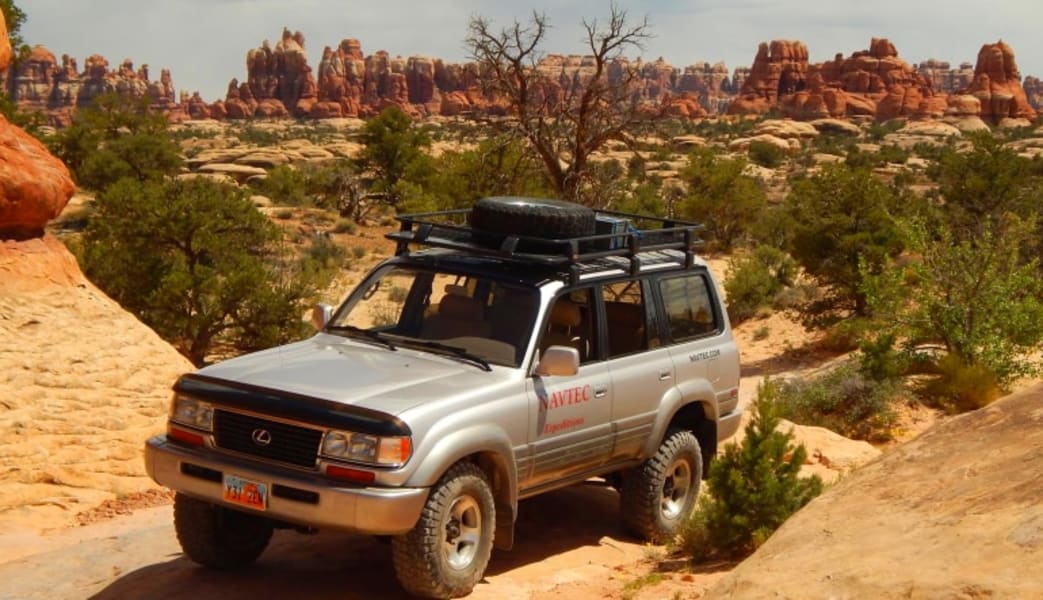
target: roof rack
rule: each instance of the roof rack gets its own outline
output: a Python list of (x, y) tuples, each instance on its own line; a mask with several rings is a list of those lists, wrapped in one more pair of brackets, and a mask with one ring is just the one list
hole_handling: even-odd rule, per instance
[(691, 222), (615, 211), (595, 210), (595, 219), (609, 228), (610, 232), (562, 239), (551, 239), (513, 234), (496, 233), (470, 227), (468, 223), (469, 208), (442, 211), (397, 215), (401, 230), (386, 234), (386, 238), (396, 242), (396, 256), (408, 254), (411, 245), (450, 249), (477, 256), (493, 257), (511, 262), (567, 269), (574, 284), (579, 281), (585, 263), (609, 257), (623, 257), (629, 260), (629, 270), (633, 276), (639, 273), (644, 263), (641, 255), (655, 254), (655, 262), (662, 265), (663, 250), (680, 250), (678, 266), (688, 269), (694, 265), (695, 249), (703, 243), (697, 234), (704, 226)]

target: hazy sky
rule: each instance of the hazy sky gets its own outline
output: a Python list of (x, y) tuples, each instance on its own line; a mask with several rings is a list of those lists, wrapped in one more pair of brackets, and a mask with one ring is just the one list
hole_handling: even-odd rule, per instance
[[(359, 38), (365, 55), (383, 49), (394, 55), (430, 55), (457, 62), (468, 56), (462, 42), (469, 17), (476, 14), (492, 19), (497, 26), (528, 17), (534, 10), (546, 13), (552, 27), (544, 51), (555, 53), (582, 53), (580, 20), (607, 16), (609, 2), (567, 0), (526, 2), (501, 0), (443, 0), (424, 2), (410, 0), (19, 0), (15, 2), (29, 17), (21, 32), (28, 43), (45, 45), (57, 55), (75, 56), (81, 69), (88, 54), (102, 54), (113, 67), (126, 58), (150, 66), (151, 77), (158, 80), (160, 68), (170, 68), (176, 88), (201, 92), (208, 101), (223, 98), (230, 78), (245, 79), (245, 54), (266, 39), (277, 41), (284, 27), (304, 33), (310, 64), (316, 65), (324, 46), (334, 46), (345, 38)], [(621, 0), (617, 3), (635, 20), (647, 16), (654, 34), (641, 56), (649, 61), (662, 56), (677, 67), (700, 61), (725, 62), (730, 69), (751, 64), (759, 42), (774, 39), (799, 39), (806, 43), (814, 63), (868, 48), (871, 37), (887, 37), (895, 44), (900, 57), (913, 64), (933, 57), (953, 63), (974, 62), (982, 44), (1004, 39), (1014, 49), (1022, 75), (1043, 76), (1043, 0), (872, 0)]]

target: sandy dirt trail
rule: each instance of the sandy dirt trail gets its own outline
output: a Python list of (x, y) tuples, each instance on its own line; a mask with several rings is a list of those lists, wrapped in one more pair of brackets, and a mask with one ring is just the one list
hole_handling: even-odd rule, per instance
[[(277, 531), (271, 546), (254, 566), (238, 572), (217, 572), (199, 568), (182, 555), (173, 531), (171, 506), (144, 509), (126, 517), (58, 532), (37, 542), (36, 550), (45, 550), (0, 564), (0, 600), (140, 599), (173, 600), (288, 598), (329, 599), (406, 598), (394, 578), (389, 545), (372, 537), (323, 532), (307, 536), (290, 531)], [(595, 598), (618, 595), (625, 585), (643, 575), (643, 559), (656, 550), (625, 535), (618, 519), (618, 495), (608, 487), (586, 484), (545, 494), (522, 503), (515, 548), (510, 552), (495, 551), (484, 581), (475, 589), (472, 599)], [(723, 575), (724, 571), (675, 581), (685, 592), (682, 597), (695, 597)]]

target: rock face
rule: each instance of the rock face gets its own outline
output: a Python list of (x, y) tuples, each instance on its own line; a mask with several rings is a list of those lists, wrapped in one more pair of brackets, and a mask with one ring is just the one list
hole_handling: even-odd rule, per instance
[(748, 74), (743, 83), (738, 97), (728, 108), (728, 114), (765, 113), (778, 104), (780, 98), (804, 91), (807, 86), (808, 62), (808, 49), (802, 42), (790, 40), (775, 40), (770, 43), (761, 43)]
[(919, 63), (916, 67), (916, 71), (927, 80), (935, 91), (949, 94), (959, 91), (969, 86), (974, 76), (974, 64), (967, 62), (963, 62), (956, 68), (952, 68), (948, 62), (932, 59)]
[[(394, 104), (415, 118), (431, 115), (506, 114), (506, 103), (485, 91), (476, 63), (456, 64), (425, 56), (396, 57), (383, 50), (365, 56), (357, 38), (344, 39), (335, 47), (325, 47), (313, 73), (308, 63), (302, 34), (285, 31), (273, 50), (267, 42), (247, 55), (247, 82), (231, 81), (224, 101), (208, 105), (193, 97), (187, 100), (187, 113), (193, 118), (242, 118), (288, 114), (311, 118), (369, 117)], [(634, 94), (643, 102), (682, 117), (693, 118), (719, 113), (740, 86), (722, 64), (697, 63), (681, 70), (662, 60), (633, 63), (623, 58), (607, 67), (606, 78), (616, 81), (631, 66), (639, 72)], [(590, 56), (548, 54), (542, 58), (536, 68), (549, 77), (542, 92), (554, 97), (575, 86), (589, 83), (594, 65)]]
[(904, 61), (899, 59), (894, 45), (886, 39), (872, 38), (868, 50), (859, 51), (846, 58), (840, 53), (831, 61), (812, 65), (808, 63), (808, 52), (803, 43), (796, 41), (778, 41), (760, 45), (749, 76), (744, 82), (738, 98), (728, 107), (728, 114), (762, 114), (777, 108), (786, 117), (805, 120), (828, 118), (867, 117), (881, 120), (900, 117), (942, 116), (946, 105), (945, 97), (935, 93), (929, 80)]
[(1033, 120), (1036, 116), (1036, 112), (1029, 102), (1025, 90), (1022, 86), (1020, 73), (1016, 63), (1013, 50), (1001, 40), (994, 44), (984, 44), (979, 52), (972, 83), (960, 93), (976, 97), (981, 103), (981, 118), (995, 124), (1006, 118)]
[[(776, 109), (785, 117), (804, 120), (828, 118), (869, 118), (873, 119), (963, 117), (974, 116), (996, 124), (1004, 118), (1031, 119), (1036, 115), (1023, 90), (1012, 50), (1004, 43), (986, 44), (979, 53), (977, 65), (971, 73), (969, 63), (961, 64), (959, 69), (951, 69), (948, 63), (931, 60), (914, 67), (899, 58), (895, 46), (885, 38), (873, 38), (868, 49), (855, 52), (848, 58), (838, 53), (833, 60), (809, 65), (807, 49), (801, 42), (780, 40), (761, 45), (737, 98), (727, 107), (728, 114), (763, 114)], [(965, 97), (977, 98), (977, 112), (974, 103)]]
[(100, 55), (92, 55), (85, 60), (83, 72), (79, 70), (76, 59), (64, 54), (59, 61), (51, 51), (42, 46), (35, 46), (24, 60), (19, 61), (14, 71), (7, 74), (3, 81), (9, 95), (21, 108), (50, 114), (53, 125), (64, 126), (70, 122), (72, 112), (77, 108), (90, 105), (98, 95), (111, 92), (130, 97), (148, 97), (154, 109), (165, 111), (176, 120), (182, 114), (178, 107), (176, 94), (170, 72), (162, 69), (159, 80), (151, 80), (148, 64), (136, 69), (130, 60), (125, 60), (115, 69), (110, 69), (108, 61)]
[(1024, 79), (1022, 84), (1028, 101), (1032, 107), (1038, 111), (1043, 109), (1043, 80), (1037, 77), (1029, 76)]
[(69, 171), (62, 162), (50, 154), (42, 143), (19, 128), (13, 126), (0, 115), (0, 239), (23, 239), (40, 235), (45, 224), (60, 213), (75, 190)]
[(1043, 472), (1043, 383), (978, 410), (946, 421), (849, 475), (790, 519), (753, 555), (722, 580), (703, 598), (1036, 598), (1043, 587), (1043, 512), (1039, 474)]

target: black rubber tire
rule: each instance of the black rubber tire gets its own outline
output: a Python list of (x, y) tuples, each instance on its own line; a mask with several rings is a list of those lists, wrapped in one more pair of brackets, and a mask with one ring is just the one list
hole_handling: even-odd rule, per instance
[(478, 200), (471, 210), (469, 217), (469, 225), (478, 231), (477, 239), (481, 243), (500, 244), (505, 234), (511, 234), (548, 239), (564, 239), (595, 234), (595, 211), (585, 206), (571, 202), (549, 199), (513, 197), (488, 197)]
[[(702, 458), (699, 444), (692, 432), (685, 430), (671, 430), (660, 446), (656, 454), (641, 465), (625, 473), (621, 493), (621, 511), (624, 525), (634, 535), (651, 542), (663, 542), (675, 535), (694, 509), (702, 477)], [(684, 487), (683, 494), (676, 489), (683, 483)]]
[[(487, 477), (479, 467), (471, 463), (458, 463), (447, 471), (432, 489), (418, 522), (409, 533), (392, 538), (393, 565), (400, 584), (412, 595), (430, 598), (455, 598), (468, 595), (482, 578), (491, 555), (495, 525), (495, 504)], [(463, 520), (473, 519), (476, 513), (480, 521), (469, 525), (480, 533), (475, 544), (458, 543), (453, 552), (454, 558), (459, 558), (464, 562), (454, 566), (450, 561), (449, 538), (460, 531), (461, 521), (454, 518), (453, 512), (462, 506), (465, 511)]]
[(174, 521), (177, 538), (184, 552), (192, 561), (207, 567), (224, 570), (240, 568), (253, 563), (267, 547), (273, 532), (273, 524), (269, 519), (225, 508), (177, 493), (174, 502)]

